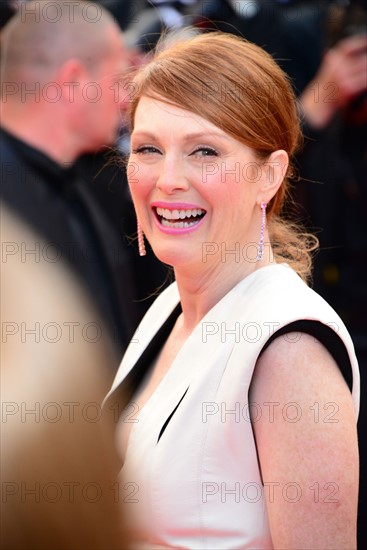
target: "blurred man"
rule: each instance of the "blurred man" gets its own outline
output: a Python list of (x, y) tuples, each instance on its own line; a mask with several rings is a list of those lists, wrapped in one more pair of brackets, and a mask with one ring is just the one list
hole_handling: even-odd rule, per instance
[[(1, 31), (1, 89), (0, 170), (2, 202), (40, 234), (53, 251), (46, 259), (51, 262), (67, 260), (78, 274), (83, 286), (92, 297), (116, 345), (116, 366), (137, 322), (133, 297), (132, 279), (123, 242), (112, 226), (82, 177), (73, 166), (79, 156), (113, 143), (121, 123), (120, 87), (119, 78), (128, 65), (128, 57), (122, 43), (119, 27), (109, 13), (98, 4), (82, 1), (22, 3), (18, 12)], [(33, 251), (25, 251), (25, 262), (27, 257)]]

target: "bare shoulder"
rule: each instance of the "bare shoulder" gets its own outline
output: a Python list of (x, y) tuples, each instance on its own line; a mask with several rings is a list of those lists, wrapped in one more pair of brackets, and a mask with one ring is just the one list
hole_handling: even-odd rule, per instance
[(253, 378), (252, 393), (261, 391), (278, 393), (282, 392), (285, 396), (303, 398), (329, 396), (334, 401), (338, 398), (343, 398), (352, 405), (351, 395), (338, 366), (326, 348), (314, 337), (304, 333), (289, 333), (276, 339), (258, 359)]
[(256, 365), (250, 392), (250, 400), (262, 414), (253, 419), (254, 431), (265, 489), (270, 523), (275, 548), (355, 548), (355, 533), (358, 487), (358, 453), (355, 416), (351, 394), (334, 360), (324, 346), (313, 337), (303, 333), (290, 333), (275, 340), (260, 357)]

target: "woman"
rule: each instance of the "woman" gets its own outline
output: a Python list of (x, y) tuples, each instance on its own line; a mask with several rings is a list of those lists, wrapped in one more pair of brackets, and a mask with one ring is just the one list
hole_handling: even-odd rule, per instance
[(213, 32), (174, 45), (162, 52), (136, 75), (131, 106), (131, 154), (128, 168), (129, 182), (138, 220), (139, 251), (144, 254), (144, 234), (161, 261), (174, 267), (176, 282), (160, 295), (142, 322), (124, 358), (109, 396), (117, 400), (117, 389), (130, 386), (131, 402), (120, 417), (116, 438), (124, 460), (124, 477), (137, 485), (133, 501), (141, 547), (233, 549), (248, 548), (353, 548), (355, 544), (358, 457), (355, 425), (358, 408), (359, 378), (352, 342), (339, 316), (301, 280), (309, 275), (311, 241), (279, 218), (291, 170), (289, 162), (301, 139), (294, 97), (285, 75), (265, 51), (237, 37)]

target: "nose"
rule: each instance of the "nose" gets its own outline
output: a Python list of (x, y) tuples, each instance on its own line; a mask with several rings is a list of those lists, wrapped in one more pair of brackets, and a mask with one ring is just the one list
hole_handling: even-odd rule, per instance
[(159, 174), (156, 182), (156, 186), (159, 190), (168, 195), (174, 194), (180, 191), (186, 191), (189, 187), (189, 183), (185, 173), (183, 161), (177, 158), (177, 156), (173, 157), (166, 156), (161, 164)]

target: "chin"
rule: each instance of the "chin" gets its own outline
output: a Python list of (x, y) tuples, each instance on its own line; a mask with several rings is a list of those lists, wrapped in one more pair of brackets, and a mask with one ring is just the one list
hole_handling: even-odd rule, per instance
[(163, 263), (172, 266), (173, 268), (186, 267), (193, 263), (194, 255), (192, 250), (186, 250), (185, 247), (181, 246), (179, 244), (170, 247), (164, 246), (153, 246), (153, 251), (157, 258)]

